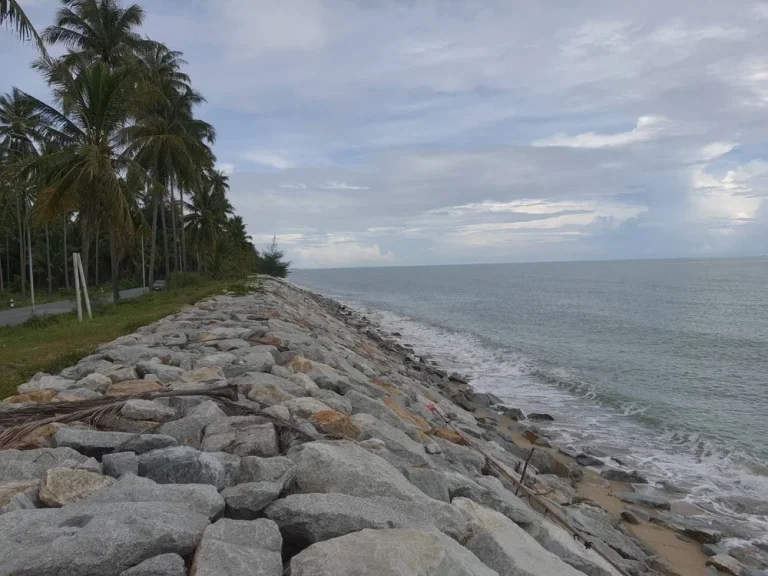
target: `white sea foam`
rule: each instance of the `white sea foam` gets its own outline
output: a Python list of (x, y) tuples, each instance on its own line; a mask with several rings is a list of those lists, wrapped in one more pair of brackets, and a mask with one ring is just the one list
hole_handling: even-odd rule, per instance
[(445, 368), (469, 375), (476, 390), (494, 393), (510, 404), (526, 412), (547, 411), (557, 420), (546, 428), (559, 432), (555, 444), (572, 445), (580, 449), (586, 446), (594, 446), (618, 457), (630, 467), (639, 469), (653, 482), (668, 481), (689, 491), (684, 500), (737, 524), (753, 538), (768, 541), (768, 517), (737, 512), (727, 505), (728, 497), (746, 497), (768, 502), (768, 477), (753, 473), (749, 466), (760, 465), (743, 453), (714, 446), (710, 442), (671, 423), (655, 429), (642, 421), (649, 408), (637, 402), (626, 402), (597, 390), (590, 384), (573, 378), (562, 368), (542, 367), (530, 360), (489, 346), (475, 335), (438, 328), (389, 312), (360, 307), (349, 301), (351, 306), (363, 311), (387, 330), (401, 332), (404, 342), (413, 344), (417, 353), (436, 357)]

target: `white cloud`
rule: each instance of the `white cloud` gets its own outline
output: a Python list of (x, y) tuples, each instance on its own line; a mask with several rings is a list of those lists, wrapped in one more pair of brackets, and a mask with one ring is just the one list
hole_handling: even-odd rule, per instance
[(593, 132), (588, 132), (572, 136), (561, 133), (551, 137), (533, 141), (532, 146), (537, 147), (558, 147), (589, 148), (594, 149), (626, 146), (632, 144), (652, 140), (658, 137), (666, 124), (665, 118), (657, 116), (640, 116), (633, 130), (627, 132), (612, 134), (600, 134)]
[(699, 155), (700, 159), (704, 161), (711, 161), (732, 151), (739, 144), (731, 142), (713, 142), (701, 148)]
[(369, 190), (370, 188), (366, 186), (357, 186), (349, 184), (342, 182), (330, 181), (319, 187), (322, 189), (329, 190)]
[(242, 158), (251, 162), (267, 167), (282, 169), (294, 168), (296, 165), (292, 160), (272, 151), (259, 149), (250, 149), (242, 155)]
[(363, 266), (392, 263), (395, 259), (394, 253), (390, 251), (383, 251), (378, 244), (368, 245), (363, 244), (351, 236), (328, 235), (324, 238), (320, 238), (312, 245), (293, 248), (289, 251), (289, 255), (293, 260), (294, 265), (305, 268), (322, 267), (338, 267)]
[(768, 161), (754, 161), (728, 171), (721, 177), (708, 173), (705, 168), (697, 167), (692, 174), (692, 191), (690, 195), (690, 216), (692, 221), (720, 225), (739, 225), (753, 220), (768, 196)]

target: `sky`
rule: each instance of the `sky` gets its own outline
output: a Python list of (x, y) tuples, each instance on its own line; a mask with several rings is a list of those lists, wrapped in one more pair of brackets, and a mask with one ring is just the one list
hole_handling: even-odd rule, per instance
[[(198, 114), (217, 128), (215, 150), (220, 168), (230, 174), (231, 200), (260, 249), (275, 236), (296, 268), (633, 258), (748, 256), (768, 254), (768, 3), (749, 0), (647, 0), (643, 2), (537, 0), (142, 0), (147, 17), (141, 32), (184, 53), (193, 83), (208, 99)], [(46, 85), (27, 67), (35, 50), (0, 29), (0, 93), (14, 86), (43, 97)], [(57, 0), (19, 0), (39, 30), (52, 22)]]

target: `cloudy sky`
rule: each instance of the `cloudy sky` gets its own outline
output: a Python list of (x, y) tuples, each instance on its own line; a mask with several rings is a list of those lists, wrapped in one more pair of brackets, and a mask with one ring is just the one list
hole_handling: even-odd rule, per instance
[[(142, 0), (148, 16), (143, 32), (185, 53), (193, 81), (209, 100), (199, 113), (219, 130), (215, 150), (222, 168), (230, 172), (232, 200), (259, 247), (275, 236), (298, 267), (324, 267), (652, 257), (761, 255), (768, 253), (768, 1), (649, 0), (642, 2), (540, 0)], [(0, 92), (13, 85), (42, 96), (46, 87), (26, 66), (34, 51), (5, 32), (0, 35)], [(20, 0), (39, 29), (51, 22), (56, 0)]]

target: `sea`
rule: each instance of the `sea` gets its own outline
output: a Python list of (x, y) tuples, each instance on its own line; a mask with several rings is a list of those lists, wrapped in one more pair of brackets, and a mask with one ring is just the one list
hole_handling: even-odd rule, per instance
[(418, 354), (432, 357), (447, 369), (468, 375), (475, 390), (493, 392), (508, 404), (528, 412), (547, 412), (556, 419), (547, 427), (557, 445), (615, 457), (628, 466), (642, 471), (653, 484), (679, 490), (678, 498), (706, 514), (713, 513), (740, 526), (740, 539), (768, 542), (768, 259), (643, 260), (306, 270), (293, 270), (290, 281), (360, 309), (387, 330), (401, 332), (403, 341), (412, 344)]

